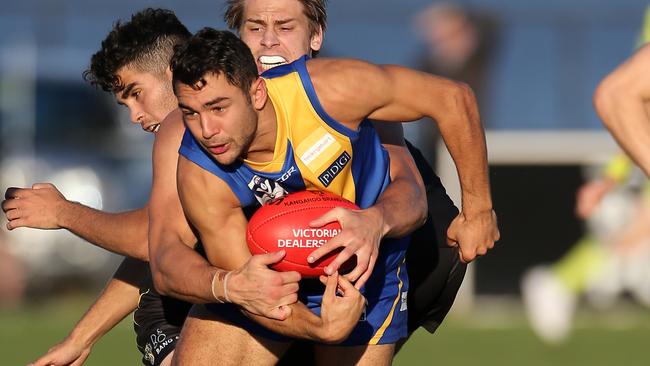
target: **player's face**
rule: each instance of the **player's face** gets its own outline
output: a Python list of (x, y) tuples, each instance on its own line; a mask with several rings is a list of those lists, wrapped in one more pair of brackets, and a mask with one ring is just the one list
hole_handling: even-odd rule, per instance
[(204, 77), (205, 83), (198, 82), (195, 88), (181, 83), (176, 84), (176, 93), (185, 124), (195, 138), (203, 147), (209, 153), (221, 164), (231, 164), (246, 154), (255, 134), (257, 127), (257, 116), (256, 111), (251, 102), (251, 96), (245, 93), (239, 88), (228, 83), (226, 78), (221, 75), (209, 74)]
[(242, 26), (240, 30), (240, 37), (250, 48), (256, 61), (260, 73), (273, 67), (291, 62), (305, 54), (311, 54), (311, 50), (319, 50), (322, 42), (322, 32), (311, 36), (309, 28), (309, 21), (303, 11), (303, 5), (297, 0), (247, 0), (245, 4)]
[(143, 130), (154, 133), (158, 130), (160, 123), (170, 112), (176, 108), (177, 102), (171, 86), (171, 79), (168, 74), (163, 77), (157, 76), (150, 73), (135, 70), (135, 69), (125, 66), (116, 73), (125, 89), (115, 94), (116, 99), (119, 104), (125, 106), (129, 109), (131, 121), (141, 126)]

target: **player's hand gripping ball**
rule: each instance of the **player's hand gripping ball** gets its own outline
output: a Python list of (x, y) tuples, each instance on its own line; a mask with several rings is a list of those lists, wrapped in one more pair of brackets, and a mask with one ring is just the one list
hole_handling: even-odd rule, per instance
[[(283, 260), (271, 266), (274, 270), (283, 271), (296, 271), (305, 277), (315, 277), (325, 274), (324, 269), (336, 256), (342, 248), (337, 251), (333, 251), (316, 262), (311, 264), (307, 262), (308, 255), (338, 234), (342, 230), (338, 222), (333, 222), (318, 228), (309, 227), (309, 223), (337, 206), (349, 209), (360, 209), (355, 204), (337, 195), (321, 191), (299, 191), (271, 201), (259, 208), (249, 221), (247, 228), (247, 240), (249, 248), (252, 254), (262, 254), (281, 250), (285, 250), (286, 254)], [(352, 260), (347, 262), (341, 267), (341, 272), (354, 268), (356, 259), (353, 255)]]

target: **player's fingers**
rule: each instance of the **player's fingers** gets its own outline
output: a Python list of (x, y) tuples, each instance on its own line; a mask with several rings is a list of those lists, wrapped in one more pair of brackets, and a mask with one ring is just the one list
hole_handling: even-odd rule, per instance
[(374, 266), (376, 262), (377, 256), (376, 254), (373, 254), (370, 259), (367, 270), (361, 274), (361, 276), (354, 283), (354, 287), (358, 289), (361, 289), (365, 284), (374, 269)]
[(451, 247), (454, 247), (458, 245), (458, 238), (456, 230), (451, 227), (447, 230), (446, 237), (447, 241), (447, 245)]
[(299, 272), (295, 271), (290, 271), (288, 272), (278, 272), (282, 280), (282, 283), (287, 284), (295, 283), (296, 284), (301, 280), (301, 276)]
[(354, 284), (354, 287), (359, 290), (363, 287), (369, 278), (372, 273), (372, 271), (371, 270), (367, 270)]
[(367, 268), (368, 258), (369, 257), (363, 250), (356, 254), (351, 248), (344, 248), (336, 257), (324, 270), (326, 274), (330, 274), (336, 272), (334, 271), (339, 271), (340, 267), (349, 260), (352, 256), (357, 255), (357, 265), (355, 269), (362, 272)]
[(14, 220), (19, 218), (20, 216), (20, 210), (18, 209), (12, 209), (10, 210), (5, 212), (8, 220)]
[(326, 243), (317, 249), (310, 253), (307, 259), (308, 263), (313, 263), (317, 261), (322, 257), (339, 247), (343, 246), (343, 241), (339, 236), (335, 236), (335, 237), (331, 239)]
[(50, 183), (36, 183), (32, 185), (32, 189), (41, 189), (50, 188), (54, 188), (54, 186)]
[(82, 366), (84, 364), (85, 358), (79, 358), (81, 359), (77, 359), (76, 361), (69, 365), (70, 366)]
[(328, 276), (322, 275), (320, 275), (319, 278), (320, 282), (324, 285), (327, 285)]
[[(371, 258), (366, 254), (361, 256), (357, 252), (357, 264), (354, 269), (345, 275), (344, 277), (350, 281), (354, 282), (365, 272), (369, 269), (370, 262)], [(342, 254), (346, 251), (344, 251), (340, 254)]]
[(488, 250), (487, 246), (479, 246), (476, 251), (476, 255), (479, 256), (483, 256), (487, 254), (487, 250)]
[(251, 259), (251, 262), (258, 264), (267, 266), (278, 262), (282, 260), (287, 253), (283, 250), (274, 252), (254, 255)]
[(298, 292), (299, 288), (299, 287), (298, 283), (289, 283), (291, 284), (286, 284), (281, 287), (281, 289), (280, 296), (285, 297), (283, 296), (288, 296), (292, 294), (296, 294)]
[(339, 277), (338, 272), (335, 272), (335, 273), (329, 276), (328, 276), (325, 289), (323, 296), (324, 300), (325, 299), (331, 300), (335, 298), (336, 294), (337, 286)]
[(469, 263), (474, 260), (476, 256), (475, 251), (466, 251), (462, 250), (460, 251), (461, 257), (461, 261), (464, 263)]
[(298, 297), (297, 293), (294, 292), (294, 293), (285, 296), (281, 298), (278, 302), (278, 306), (285, 306), (293, 304), (297, 302), (298, 301)]
[(7, 199), (2, 202), (2, 208), (4, 212), (8, 211), (8, 210), (17, 208), (19, 204), (19, 201), (15, 199)]
[(29, 364), (28, 366), (48, 366), (54, 364), (54, 362), (50, 356), (51, 355), (47, 354)]
[(6, 190), (5, 195), (5, 199), (14, 199), (19, 198), (24, 195), (24, 194), (26, 190), (21, 188), (15, 187), (11, 187)]
[(26, 227), (27, 225), (27, 221), (23, 218), (18, 219), (12, 220), (7, 223), (7, 228), (8, 230), (12, 230), (16, 228), (22, 227)]
[(341, 292), (341, 293), (344, 297), (349, 296), (353, 294), (358, 292), (358, 290), (353, 286), (351, 282), (347, 280), (344, 276), (339, 276), (337, 282), (338, 288)]
[(341, 215), (344, 211), (344, 209), (336, 207), (328, 211), (320, 217), (311, 221), (309, 224), (310, 227), (321, 227), (330, 223), (339, 221)]

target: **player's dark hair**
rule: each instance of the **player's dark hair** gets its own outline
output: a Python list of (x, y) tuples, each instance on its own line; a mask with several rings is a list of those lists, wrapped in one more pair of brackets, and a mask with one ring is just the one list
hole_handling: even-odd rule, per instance
[(247, 95), (251, 86), (259, 75), (253, 55), (247, 45), (234, 34), (228, 31), (220, 31), (210, 28), (203, 28), (185, 42), (177, 47), (171, 61), (171, 68), (173, 76), (173, 85), (176, 86), (178, 82), (191, 86), (204, 83), (205, 74), (213, 73), (225, 76), (230, 84), (240, 88)]
[[(303, 11), (309, 22), (310, 36), (313, 36), (318, 33), (319, 27), (325, 32), (327, 23), (327, 19), (326, 6), (327, 0), (297, 0), (303, 5)], [(246, 0), (227, 0), (226, 9), (224, 13), (224, 20), (230, 29), (239, 32), (244, 22), (244, 10)], [(313, 56), (317, 55), (319, 51), (313, 50)]]
[(84, 79), (93, 85), (101, 87), (105, 91), (116, 93), (122, 90), (124, 86), (117, 75), (118, 71), (125, 66), (133, 67), (137, 71), (148, 72), (161, 77), (168, 67), (176, 45), (189, 38), (191, 34), (171, 10), (147, 8), (132, 15), (131, 20), (127, 22), (117, 21), (110, 32), (101, 44), (101, 49), (92, 56), (90, 66), (83, 74)]

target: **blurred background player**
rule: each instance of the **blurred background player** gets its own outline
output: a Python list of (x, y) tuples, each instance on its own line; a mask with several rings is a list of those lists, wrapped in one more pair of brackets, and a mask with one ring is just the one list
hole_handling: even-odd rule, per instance
[(522, 294), (526, 312), (533, 329), (540, 338), (550, 343), (558, 343), (566, 340), (570, 333), (577, 304), (581, 296), (585, 295), (595, 305), (601, 307), (613, 304), (615, 298), (626, 289), (642, 304), (650, 307), (650, 271), (648, 267), (650, 260), (650, 184), (639, 184), (639, 179), (631, 178), (632, 165), (626, 156), (622, 154), (613, 157), (606, 167), (602, 177), (587, 182), (579, 190), (576, 199), (576, 215), (586, 222), (587, 234), (574, 244), (564, 256), (552, 265), (535, 267), (525, 274), (522, 281)]
[[(475, 93), (479, 107), (482, 112), (487, 104), (485, 86), (493, 57), (497, 49), (497, 21), (486, 13), (471, 12), (456, 3), (444, 2), (435, 2), (424, 9), (415, 16), (413, 24), (416, 32), (423, 45), (415, 61), (415, 68), (430, 73), (466, 83), (471, 86)], [(408, 137), (414, 139), (415, 143), (435, 167), (436, 161), (436, 154), (435, 147), (441, 136), (433, 123), (423, 123), (416, 126), (405, 126)], [(407, 132), (414, 129), (418, 130), (416, 135)], [(486, 122), (486, 128), (491, 127)]]
[[(610, 306), (623, 291), (627, 291), (641, 304), (650, 307), (650, 183), (634, 172), (634, 166), (626, 155), (618, 154), (611, 158), (600, 177), (589, 181), (579, 188), (576, 198), (576, 215), (586, 222), (587, 234), (574, 244), (564, 256), (552, 265), (536, 267), (526, 272), (522, 280), (522, 294), (526, 312), (533, 330), (542, 339), (550, 343), (559, 343), (565, 341), (570, 333), (576, 308), (581, 295), (586, 295), (592, 304), (599, 307)], [(650, 7), (648, 7), (640, 40), (642, 45), (650, 41)]]

